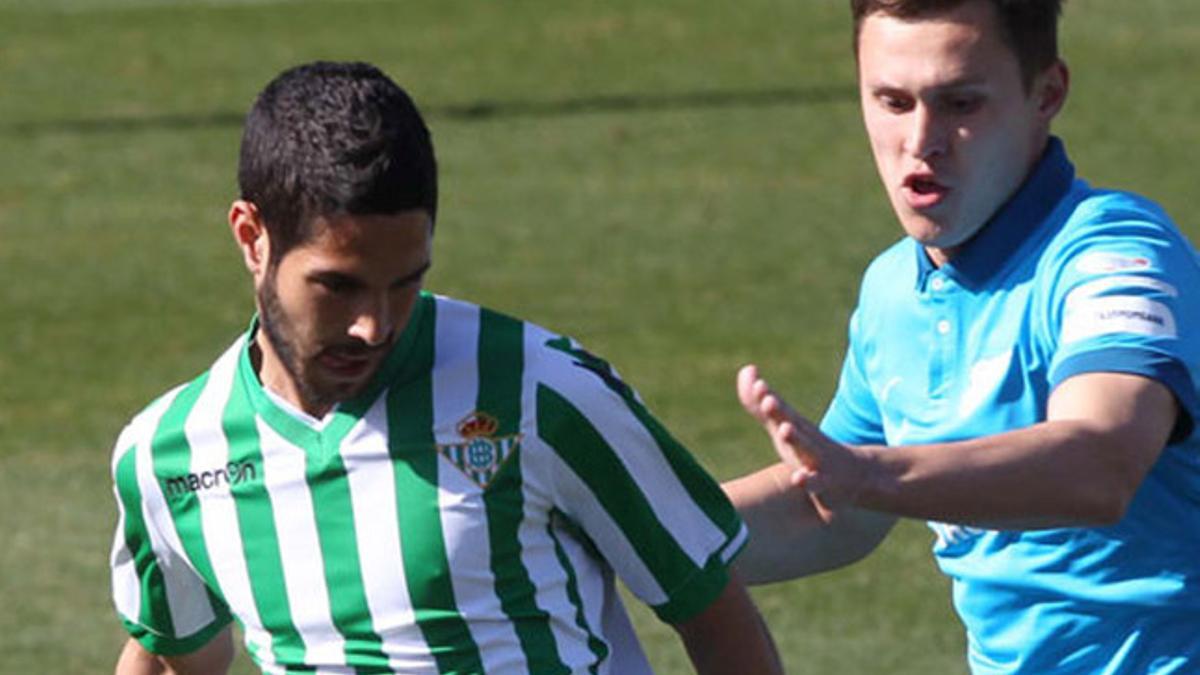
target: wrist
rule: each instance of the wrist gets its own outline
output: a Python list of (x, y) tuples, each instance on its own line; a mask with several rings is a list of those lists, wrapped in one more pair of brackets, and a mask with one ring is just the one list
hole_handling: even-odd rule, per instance
[(875, 510), (887, 511), (895, 490), (894, 481), (889, 480), (885, 461), (888, 448), (884, 446), (866, 445), (862, 446), (847, 446), (854, 461), (856, 479), (853, 493), (848, 496), (848, 500), (853, 506)]

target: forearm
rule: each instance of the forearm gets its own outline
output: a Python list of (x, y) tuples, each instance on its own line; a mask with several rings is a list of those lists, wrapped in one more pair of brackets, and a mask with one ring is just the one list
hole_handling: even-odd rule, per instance
[(888, 533), (895, 519), (891, 516), (854, 509), (842, 509), (830, 524), (820, 518), (805, 492), (794, 488), (789, 481), (790, 468), (782, 464), (776, 464), (753, 474), (726, 482), (722, 486), (746, 523), (750, 533), (749, 541), (734, 563), (744, 582), (754, 585), (781, 581), (831, 570), (856, 561), (872, 551)]
[(1018, 529), (1105, 524), (1119, 520), (1149, 467), (1144, 454), (1122, 446), (1119, 439), (1083, 420), (1048, 421), (1019, 430), (962, 442), (913, 446), (860, 448), (869, 470), (859, 493), (852, 498), (855, 505), (908, 517), (1005, 529)]
[(115, 669), (115, 675), (174, 675), (155, 654), (148, 651), (132, 638), (127, 640), (118, 659)]
[(698, 675), (742, 675), (749, 673), (768, 675), (782, 674), (783, 670), (775, 645), (765, 623), (736, 573), (731, 571), (731, 577), (720, 597), (697, 616), (675, 627), (682, 639), (690, 659)]
[(127, 640), (116, 666), (114, 675), (220, 675), (227, 672), (232, 663), (234, 651), (231, 630), (227, 627), (206, 644), (191, 653), (168, 656), (160, 656), (150, 652), (134, 639)]

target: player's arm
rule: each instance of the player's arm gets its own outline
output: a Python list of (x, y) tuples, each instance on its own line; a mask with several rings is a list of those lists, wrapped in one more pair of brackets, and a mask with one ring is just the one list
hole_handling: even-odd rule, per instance
[[(735, 563), (743, 579), (750, 584), (770, 583), (826, 571), (852, 563), (871, 553), (889, 533), (896, 520), (895, 516), (846, 507), (834, 514), (810, 494), (792, 485), (790, 477), (798, 467), (799, 453), (778, 448), (782, 462), (743, 477), (726, 482), (722, 486), (749, 529), (749, 542)], [(867, 392), (852, 349), (844, 362), (838, 392), (827, 416), (833, 425), (854, 436), (881, 437), (881, 422), (869, 396), (856, 396), (855, 392)], [(763, 406), (765, 399), (781, 402), (769, 389), (753, 365), (738, 372), (737, 389), (739, 400), (748, 413), (757, 419), (772, 438), (776, 437), (781, 421), (800, 418), (786, 404), (772, 408)]]
[(729, 581), (717, 599), (697, 615), (674, 626), (681, 638), (698, 675), (740, 675), (747, 673), (770, 675), (783, 672), (777, 650), (762, 618), (736, 573), (731, 573)]
[(780, 463), (745, 476), (723, 483), (722, 487), (749, 529), (749, 540), (734, 565), (746, 583), (754, 585), (781, 581), (826, 571), (856, 562), (872, 552), (884, 539), (897, 519), (891, 515), (850, 508), (840, 510), (828, 523), (818, 513), (807, 493), (794, 487), (789, 480), (793, 469)]
[(871, 469), (857, 503), (905, 515), (1000, 528), (1030, 529), (1039, 527), (1113, 524), (1121, 519), (1139, 486), (1163, 449), (1176, 422), (1178, 407), (1171, 390), (1157, 381), (1136, 375), (1101, 372), (1081, 374), (1063, 381), (1054, 391), (1048, 401), (1047, 421), (1017, 431), (955, 443), (883, 449), (868, 448), (862, 453)]
[(187, 654), (164, 656), (154, 654), (145, 649), (137, 640), (130, 638), (126, 643), (115, 668), (115, 675), (220, 675), (227, 673), (232, 663), (234, 652), (231, 630), (227, 627), (199, 649)]
[(1080, 373), (1062, 382), (1050, 395), (1046, 421), (1023, 429), (960, 442), (892, 447), (842, 445), (832, 441), (791, 409), (762, 383), (752, 390), (761, 414), (775, 425), (768, 429), (782, 458), (799, 468), (789, 477), (792, 483), (805, 489), (816, 501), (833, 507), (854, 506), (903, 516), (1005, 529), (1112, 524), (1120, 520), (1138, 487), (1166, 444), (1179, 412), (1173, 393), (1161, 383), (1143, 376), (1106, 372)]

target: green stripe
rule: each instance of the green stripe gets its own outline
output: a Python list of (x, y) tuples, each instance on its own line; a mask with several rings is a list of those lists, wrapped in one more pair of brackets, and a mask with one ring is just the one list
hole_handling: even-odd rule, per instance
[(636, 397), (632, 389), (623, 383), (608, 363), (584, 350), (570, 345), (568, 340), (561, 338), (547, 343), (551, 347), (569, 354), (576, 359), (577, 364), (597, 373), (611, 389), (617, 392), (630, 410), (654, 439), (676, 475), (694, 503), (700, 506), (710, 521), (722, 530), (728, 540), (733, 540), (743, 527), (740, 518), (719, 485), (699, 464), (683, 445), (679, 443)]
[(191, 472), (191, 449), (185, 434), (184, 425), (209, 380), (209, 374), (205, 373), (185, 387), (172, 401), (160, 420), (151, 442), (151, 450), (155, 476), (158, 481), (181, 543), (188, 558), (197, 572), (204, 581), (215, 618), (212, 625), (229, 623), (230, 617), (228, 606), (213, 592), (218, 586), (209, 556), (204, 533), (199, 498), (196, 492), (190, 490), (169, 492), (167, 480), (171, 478), (187, 478)]
[(344, 637), (347, 663), (370, 668), (388, 668), (388, 659), (382, 648), (382, 640), (374, 631), (361, 572), (352, 502), (344, 464), (334, 448), (329, 448), (321, 460), (309, 452), (306, 477), (310, 489), (324, 565), (326, 585), (333, 623)]
[(126, 548), (131, 552), (141, 589), (138, 622), (160, 634), (171, 635), (175, 633), (169, 610), (164, 581), (148, 535), (141, 508), (142, 498), (136, 474), (136, 446), (126, 450), (118, 461), (114, 476), (118, 494), (124, 510), (125, 517), (123, 534)]
[(669, 590), (690, 577), (697, 570), (695, 565), (656, 516), (648, 501), (615, 453), (588, 419), (565, 398), (545, 385), (539, 385), (536, 391), (539, 435), (587, 486), (610, 517), (614, 520), (662, 589)]
[[(549, 614), (536, 605), (536, 589), (522, 560), (518, 534), (524, 515), (521, 457), (518, 449), (488, 486), (483, 496), (487, 516), (492, 571), (501, 608), (513, 623), (531, 673), (568, 673), (568, 669), (561, 659), (550, 627)], [(478, 348), (479, 387), (476, 408), (499, 420), (497, 436), (509, 436), (520, 432), (524, 346), (523, 322), (483, 309), (481, 315)]]
[[(578, 580), (573, 566), (562, 545), (555, 528), (556, 524), (577, 531), (578, 527), (564, 514), (556, 509), (552, 513), (546, 529), (554, 544), (554, 548), (557, 559), (567, 575), (566, 590), (570, 601), (576, 609), (575, 617), (576, 625), (587, 634), (587, 643), (595, 658), (588, 671), (597, 674), (601, 664), (607, 659), (609, 653), (608, 644), (599, 638), (588, 623), (583, 608), (583, 603), (578, 588)], [(580, 531), (580, 540), (587, 541), (586, 536)]]
[(248, 350), (244, 350), (238, 365), (238, 370), (224, 414), (222, 424), (228, 443), (231, 462), (252, 464), (257, 470), (256, 479), (242, 482), (232, 487), (247, 570), (251, 586), (251, 592), (263, 627), (272, 637), (272, 652), (277, 663), (303, 663), (305, 649), (291, 618), (272, 506), (263, 476), (263, 463), (255, 411), (251, 404), (248, 392), (260, 386), (248, 358)]
[(478, 358), (479, 386), (477, 397), (477, 409), (492, 415), (499, 421), (498, 436), (507, 436), (520, 432), (522, 377), (524, 367), (523, 322), (482, 308), (481, 312), (477, 354)]
[(407, 586), (417, 622), (441, 673), (483, 673), (480, 652), (457, 608), (452, 588), (437, 498), (437, 453), (432, 428), (433, 422), (431, 368), (434, 349), (434, 307), (428, 307), (424, 313), (423, 329), (415, 338), (411, 360), (425, 366), (401, 386), (393, 387), (388, 396), (389, 451), (393, 459), (402, 554)]

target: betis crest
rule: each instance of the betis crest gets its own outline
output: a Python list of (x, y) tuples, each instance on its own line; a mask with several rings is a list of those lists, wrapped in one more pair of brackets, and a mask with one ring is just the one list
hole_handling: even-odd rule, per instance
[(516, 434), (499, 437), (494, 436), (500, 424), (495, 418), (485, 413), (476, 411), (464, 418), (456, 427), (463, 442), (438, 445), (439, 451), (469, 478), (481, 487), (486, 488), (508, 458), (512, 456), (520, 447), (521, 434)]

